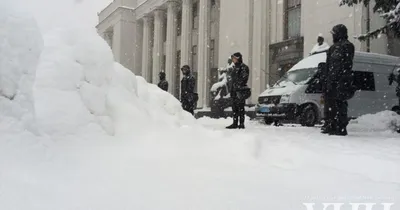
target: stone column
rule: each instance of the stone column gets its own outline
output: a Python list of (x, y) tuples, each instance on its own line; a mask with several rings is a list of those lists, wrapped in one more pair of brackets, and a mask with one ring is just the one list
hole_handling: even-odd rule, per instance
[(154, 22), (154, 37), (153, 58), (153, 72), (152, 77), (153, 77), (152, 81), (155, 85), (157, 83), (159, 79), (158, 75), (161, 70), (162, 65), (163, 53), (163, 41), (164, 43), (163, 36), (163, 20), (164, 12), (161, 10), (156, 9), (155, 13)]
[(198, 91), (199, 97), (198, 106), (206, 107), (208, 103), (207, 99), (210, 91), (209, 92), (210, 87), (209, 82), (210, 84), (209, 77), (209, 66), (210, 66), (209, 62), (210, 58), (209, 54), (210, 32), (210, 13), (209, 15), (210, 7), (210, 0), (199, 0), (199, 21), (198, 52), (198, 64), (197, 68), (198, 74)]
[(168, 4), (167, 15), (167, 29), (166, 52), (166, 72), (167, 80), (169, 83), (169, 89), (168, 91), (173, 95), (175, 95), (176, 89), (175, 91), (176, 77), (176, 70), (175, 72), (176, 64), (176, 54), (177, 48), (176, 50), (177, 24), (177, 11), (178, 2), (172, 1), (170, 1), (166, 4)]
[(141, 20), (137, 20), (136, 23), (135, 48), (133, 58), (134, 56), (134, 72), (136, 75), (140, 75), (143, 76), (142, 73), (142, 66), (143, 44), (143, 21)]
[(184, 65), (190, 65), (191, 63), (192, 38), (192, 18), (193, 20), (192, 9), (193, 4), (192, 0), (183, 0), (182, 5), (182, 21), (181, 32), (182, 30), (181, 37), (181, 61), (180, 68)]
[(151, 57), (151, 52), (150, 48), (151, 44), (151, 32), (152, 34), (151, 23), (152, 19), (149, 17), (143, 17), (143, 33), (142, 52), (142, 76), (147, 82), (151, 82), (150, 74), (151, 68), (150, 70), (152, 60)]

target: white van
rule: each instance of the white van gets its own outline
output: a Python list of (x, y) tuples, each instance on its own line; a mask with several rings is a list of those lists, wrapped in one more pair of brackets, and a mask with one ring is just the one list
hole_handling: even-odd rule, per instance
[[(323, 119), (323, 110), (324, 102), (321, 93), (321, 85), (319, 82), (319, 66), (325, 64), (326, 60), (326, 53), (320, 53), (308, 57), (302, 60), (294, 66), (272, 87), (266, 90), (259, 96), (256, 111), (256, 118), (263, 118), (267, 124), (271, 124), (276, 120), (282, 120), (295, 121), (304, 126), (313, 126), (318, 123)], [(400, 58), (391, 56), (378, 54), (361, 52), (355, 52), (353, 70), (355, 73), (355, 84), (359, 90), (358, 90), (353, 98), (349, 100), (348, 116), (353, 119), (365, 114), (374, 113), (386, 110), (392, 110), (398, 108), (399, 100), (395, 92), (395, 85), (389, 86), (388, 77), (395, 69), (400, 68)]]

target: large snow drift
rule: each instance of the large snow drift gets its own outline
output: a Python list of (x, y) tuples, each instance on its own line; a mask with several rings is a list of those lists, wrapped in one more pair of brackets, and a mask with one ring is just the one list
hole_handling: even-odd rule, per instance
[(110, 135), (118, 134), (126, 132), (130, 133), (134, 130), (142, 131), (147, 125), (174, 126), (190, 122), (194, 118), (182, 110), (178, 100), (166, 93), (159, 91), (157, 87), (146, 83), (141, 77), (137, 77), (119, 64), (114, 62), (112, 54), (108, 46), (101, 37), (96, 35), (94, 29), (63, 28), (51, 31), (45, 35), (45, 47), (40, 61), (35, 88), (35, 95), (37, 111), (37, 120), (42, 129), (48, 134), (55, 135), (64, 135), (79, 131), (88, 132), (88, 129), (98, 129), (103, 130)]
[(43, 42), (40, 31), (32, 17), (24, 11), (20, 10), (15, 10), (6, 6), (5, 2), (0, 2), (0, 93), (0, 133), (4, 133), (4, 130), (18, 130), (24, 127), (34, 131), (33, 123), (34, 109), (33, 105), (32, 90), (33, 83), (35, 79), (36, 68), (41, 51), (43, 46)]

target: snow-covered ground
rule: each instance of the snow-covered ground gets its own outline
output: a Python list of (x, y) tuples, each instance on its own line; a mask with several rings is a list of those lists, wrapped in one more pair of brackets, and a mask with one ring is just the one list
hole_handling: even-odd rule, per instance
[[(65, 5), (53, 0), (37, 0), (35, 5), (21, 4), (22, 0), (2, 0), (0, 4), (0, 210), (123, 210), (127, 209), (176, 210), (250, 209), (254, 210), (277, 209), (305, 209), (304, 202), (315, 202), (317, 206), (325, 202), (384, 202), (395, 203), (393, 209), (400, 207), (400, 143), (398, 134), (393, 132), (394, 125), (399, 125), (400, 118), (388, 112), (364, 117), (351, 123), (348, 137), (331, 137), (320, 134), (318, 128), (304, 128), (295, 126), (269, 127), (256, 122), (248, 122), (246, 130), (229, 131), (224, 128), (231, 120), (195, 119), (181, 108), (178, 100), (114, 62), (111, 51), (92, 27), (75, 15), (84, 10), (83, 5), (97, 6), (98, 0), (64, 1)], [(71, 15), (60, 20), (51, 17), (58, 12)]]

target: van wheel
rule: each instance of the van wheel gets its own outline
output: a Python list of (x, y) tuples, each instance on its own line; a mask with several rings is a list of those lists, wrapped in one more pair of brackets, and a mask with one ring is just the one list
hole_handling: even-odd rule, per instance
[(271, 125), (274, 121), (274, 119), (267, 117), (265, 117), (264, 120), (267, 125)]
[(400, 106), (394, 106), (392, 109), (393, 112), (395, 112), (400, 115)]
[(302, 126), (311, 127), (315, 126), (316, 122), (317, 124), (318, 116), (316, 110), (312, 105), (307, 105), (302, 111), (300, 117), (300, 123)]

